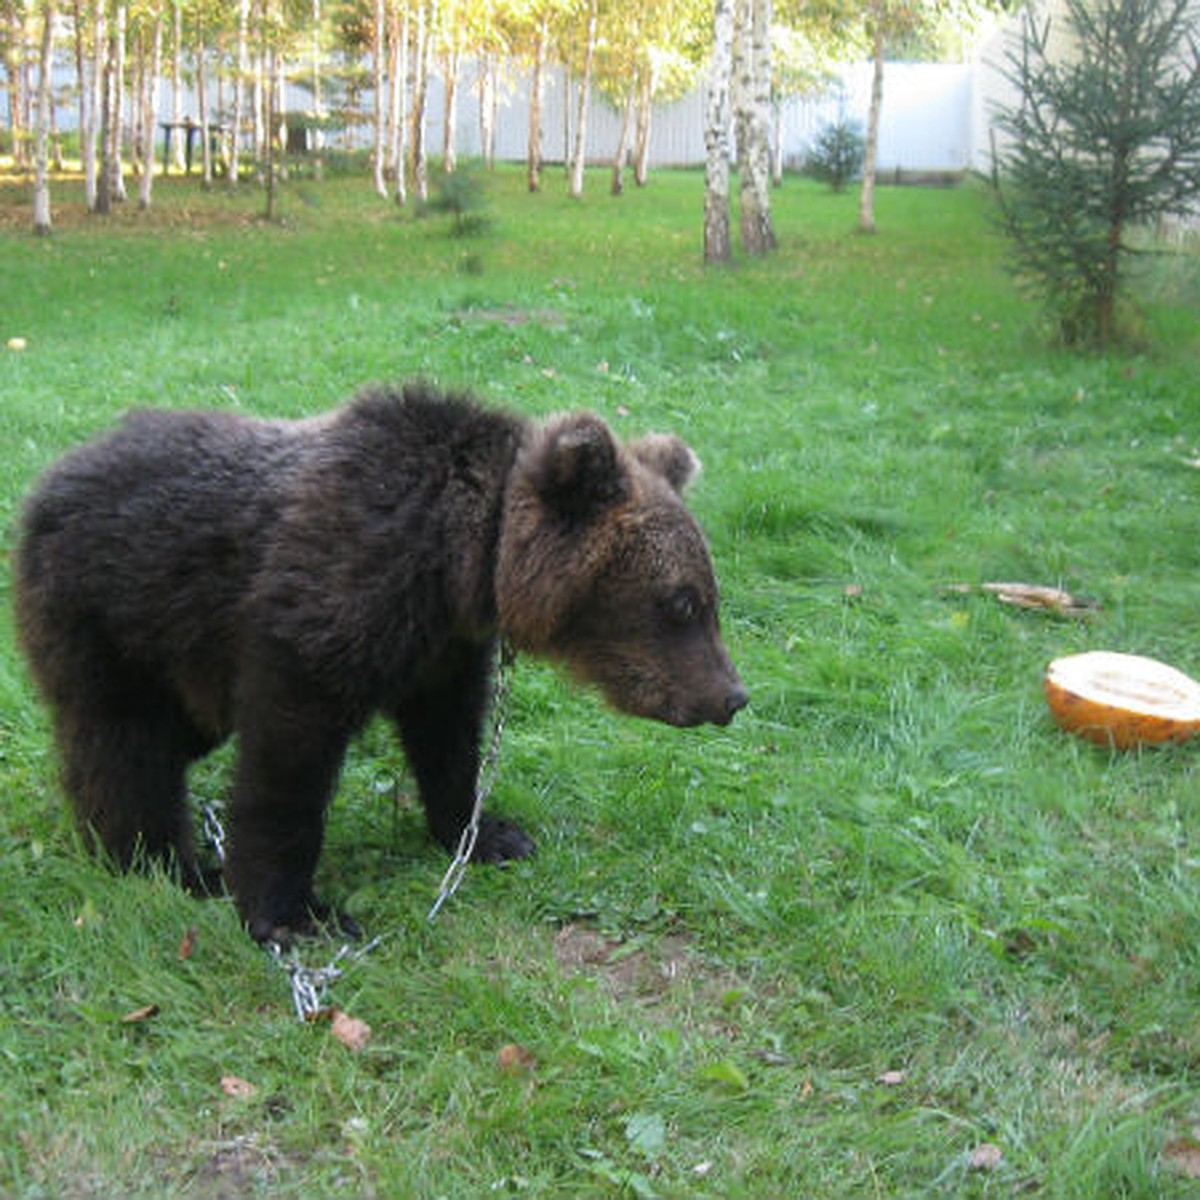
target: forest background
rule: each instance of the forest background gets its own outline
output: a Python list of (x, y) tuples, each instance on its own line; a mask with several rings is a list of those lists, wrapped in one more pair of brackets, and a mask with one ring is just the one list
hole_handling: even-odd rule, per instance
[[(206, 185), (219, 171), (236, 184), (248, 169), (270, 184), (277, 149), (312, 151), (318, 172), (338, 142), (369, 140), (374, 187), (401, 202), (427, 202), (430, 152), (448, 174), (457, 167), (456, 114), (464, 85), (476, 92), (481, 159), (492, 164), (506, 81), (519, 73), (528, 87), (527, 173), (530, 190), (538, 190), (545, 144), (544, 91), (552, 68), (576, 83), (562, 149), (572, 196), (582, 191), (592, 96), (599, 93), (619, 116), (610, 188), (621, 191), (628, 162), (639, 185), (646, 181), (653, 111), (703, 82), (707, 98), (703, 132), (711, 172), (720, 157), (736, 157), (741, 173), (743, 239), (752, 253), (770, 249), (768, 173), (778, 181), (783, 167), (780, 137), (771, 134), (781, 100), (826, 86), (833, 62), (866, 53), (874, 63), (870, 110), (859, 115), (866, 124), (865, 192), (873, 183), (884, 56), (964, 54), (985, 5), (949, 6), (929, 0), (826, 0), (810, 6), (787, 0), (677, 0), (646, 6), (626, 0), (378, 0), (372, 3), (281, 3), (277, 0), (149, 0), (133, 4), (4, 0), (0, 37), (7, 82), (8, 142), (17, 170), (37, 168), (39, 183), (64, 164), (63, 124), (83, 172), (88, 208), (103, 212), (126, 197), (126, 170), (133, 168), (141, 207), (151, 204), (158, 127), (167, 135), (166, 161), (181, 170), (194, 145)], [(432, 81), (439, 83), (441, 145), (427, 145)], [(34, 227), (49, 228), (48, 193)], [(864, 196), (861, 220), (871, 224), (869, 197)]]

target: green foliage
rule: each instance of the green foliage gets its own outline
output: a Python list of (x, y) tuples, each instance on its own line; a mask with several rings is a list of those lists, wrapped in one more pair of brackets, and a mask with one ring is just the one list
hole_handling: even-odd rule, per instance
[[(1196, 566), (1195, 255), (1145, 303), (1156, 355), (1064, 356), (1035, 339), (975, 190), (881, 189), (879, 237), (853, 235), (854, 198), (795, 180), (772, 196), (780, 252), (714, 276), (699, 261), (700, 173), (665, 173), (621, 199), (529, 193), (515, 168), (489, 180), (490, 236), (470, 245), (481, 269), (468, 276), (442, 222), (403, 219), (359, 178), (306, 185), (320, 202), (287, 205), (287, 224), (256, 223), (260, 198), (162, 180), (153, 213), (86, 219), (77, 189), (61, 193), (54, 238), (28, 238), (22, 190), (0, 193), (5, 286), (0, 343), (0, 1195), (34, 1197), (729, 1197), (1185, 1197), (1195, 1193), (1174, 1152), (1200, 1123), (1198, 744), (1119, 757), (1060, 735), (1042, 705), (1041, 674), (1050, 657), (1094, 646), (1152, 654), (1198, 675)], [(692, 494), (722, 582), (724, 630), (753, 700), (729, 729), (679, 731), (615, 716), (541, 664), (518, 663), (494, 805), (538, 837), (539, 856), (503, 871), (474, 868), (435, 925), (425, 919), (446, 859), (427, 839), (402, 757), (385, 725), (371, 726), (353, 748), (330, 814), (319, 886), (385, 941), (332, 987), (331, 1002), (373, 1027), (361, 1054), (293, 1017), (284, 973), (245, 937), (228, 902), (195, 902), (162, 878), (116, 877), (82, 853), (62, 808), (48, 728), (13, 647), (7, 560), (19, 500), (49, 460), (135, 405), (214, 406), (283, 417), (318, 413), (368, 380), (422, 375), (532, 415), (589, 407), (627, 433), (682, 430), (706, 464)], [(1100, 602), (1093, 621), (1070, 623), (944, 588), (992, 578), (1060, 584)], [(219, 798), (230, 782), (228, 751), (196, 771), (193, 792)], [(313, 943), (305, 960), (325, 964), (338, 944)], [(983, 1168), (974, 1152), (990, 1143), (1004, 1155)], [(225, 1075), (253, 1086), (228, 1095)]]
[(435, 196), (425, 205), (428, 212), (450, 215), (455, 236), (465, 237), (485, 232), (489, 223), (486, 208), (486, 189), (478, 174), (460, 169), (452, 172), (439, 172), (435, 180)]
[(805, 160), (805, 174), (830, 185), (833, 191), (838, 192), (861, 175), (864, 160), (865, 142), (859, 123), (843, 119), (826, 125), (819, 134)]
[(997, 113), (997, 127), (1007, 140), (997, 155), (995, 182), (1004, 228), (1012, 240), (1018, 267), (1047, 301), (1065, 341), (1107, 344), (1118, 337), (1130, 263), (1137, 252), (1137, 230), (1164, 216), (1194, 213), (1200, 197), (1200, 57), (1196, 50), (1194, 9), (1187, 0), (1067, 0), (1066, 37), (1051, 41), (1051, 23), (1026, 13), (1020, 47), (1009, 56), (1008, 77), (1019, 93), (1013, 106)]

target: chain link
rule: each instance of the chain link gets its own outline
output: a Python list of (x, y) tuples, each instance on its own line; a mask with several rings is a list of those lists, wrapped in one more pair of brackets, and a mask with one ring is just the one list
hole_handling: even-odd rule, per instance
[(267, 948), (273, 959), (289, 976), (293, 1005), (299, 1021), (311, 1021), (326, 1009), (325, 998), (327, 988), (345, 974), (345, 969), (338, 965), (344, 961), (356, 962), (374, 950), (381, 944), (382, 938), (377, 936), (359, 949), (345, 943), (325, 967), (307, 967), (300, 960), (298, 952), (293, 948), (289, 957), (285, 958), (284, 948), (277, 942), (267, 943)]
[(210, 845), (220, 865), (224, 866), (226, 855), (226, 834), (221, 814), (222, 806), (217, 802), (206, 802), (201, 807), (201, 812), (204, 836)]

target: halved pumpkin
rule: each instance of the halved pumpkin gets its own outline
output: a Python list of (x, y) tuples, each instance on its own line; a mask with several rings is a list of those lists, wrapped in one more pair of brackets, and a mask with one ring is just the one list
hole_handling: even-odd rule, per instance
[(1094, 651), (1059, 658), (1050, 663), (1044, 680), (1048, 705), (1061, 728), (1094, 742), (1123, 749), (1138, 745), (1184, 740), (1200, 730), (1200, 684), (1175, 668), (1146, 657), (1105, 651)]

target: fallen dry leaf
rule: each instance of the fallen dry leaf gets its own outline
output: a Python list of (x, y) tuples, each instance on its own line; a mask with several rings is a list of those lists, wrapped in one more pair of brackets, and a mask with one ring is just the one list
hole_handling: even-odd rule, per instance
[(1194, 1136), (1186, 1136), (1172, 1140), (1164, 1146), (1163, 1155), (1168, 1166), (1174, 1171), (1190, 1179), (1200, 1179), (1200, 1141)]
[(357, 1052), (364, 1050), (371, 1037), (371, 1028), (367, 1022), (350, 1015), (336, 1008), (331, 1015), (331, 1028), (334, 1037), (350, 1050)]
[(198, 931), (194, 926), (185, 931), (180, 942), (178, 950), (178, 957), (181, 961), (185, 961), (189, 960), (194, 950)]
[(532, 1071), (536, 1062), (533, 1055), (527, 1048), (516, 1044), (510, 1043), (501, 1047), (497, 1055), (497, 1063), (501, 1070), (515, 1073)]
[(159, 1015), (160, 1009), (157, 1004), (149, 1004), (133, 1010), (124, 1014), (121, 1018), (121, 1023), (132, 1024), (139, 1023)]
[(252, 1098), (257, 1092), (257, 1086), (235, 1075), (223, 1075), (220, 1080), (220, 1085), (224, 1093), (229, 1096), (242, 1099)]
[(996, 1144), (982, 1143), (971, 1152), (968, 1161), (968, 1168), (973, 1171), (988, 1172), (995, 1170), (1001, 1165), (1004, 1159), (1003, 1151)]

